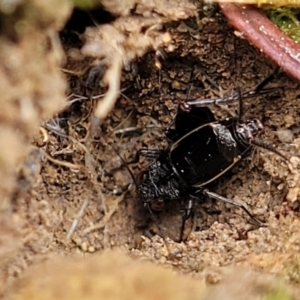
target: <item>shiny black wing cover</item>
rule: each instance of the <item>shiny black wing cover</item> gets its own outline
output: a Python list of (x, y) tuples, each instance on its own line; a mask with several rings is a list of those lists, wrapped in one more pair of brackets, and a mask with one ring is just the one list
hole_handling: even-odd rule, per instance
[(212, 122), (199, 127), (190, 132), (173, 144), (170, 150), (169, 159), (174, 170), (179, 177), (190, 186), (197, 187), (205, 186), (208, 183), (213, 181), (230, 169), (241, 159), (240, 155), (240, 150), (232, 132), (233, 124), (225, 125), (219, 122)]

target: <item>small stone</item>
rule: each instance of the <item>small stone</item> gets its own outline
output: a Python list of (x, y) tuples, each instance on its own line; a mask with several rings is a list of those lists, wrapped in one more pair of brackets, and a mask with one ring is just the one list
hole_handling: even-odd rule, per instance
[(88, 252), (92, 253), (95, 252), (95, 247), (93, 246), (89, 246), (88, 248)]
[(290, 203), (294, 203), (297, 199), (298, 194), (299, 192), (299, 188), (297, 187), (293, 187), (295, 188), (291, 188), (288, 193), (286, 197), (286, 198)]
[(280, 141), (280, 142), (285, 143), (291, 143), (293, 141), (294, 137), (294, 135), (292, 131), (287, 129), (278, 129), (276, 133)]
[(88, 243), (87, 242), (83, 242), (80, 246), (80, 247), (83, 252), (87, 252), (88, 248)]
[(293, 116), (289, 115), (285, 115), (287, 116), (284, 116), (284, 120), (286, 124), (287, 127), (289, 127), (295, 124), (295, 120)]

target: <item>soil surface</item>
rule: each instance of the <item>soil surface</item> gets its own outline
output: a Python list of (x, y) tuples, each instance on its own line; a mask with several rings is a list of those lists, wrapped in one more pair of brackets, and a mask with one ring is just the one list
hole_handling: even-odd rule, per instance
[[(294, 284), (293, 290), (299, 288), (299, 201), (297, 196), (299, 183), (299, 134), (300, 112), (299, 107), (300, 85), (279, 71), (268, 86), (275, 88), (272, 93), (243, 100), (245, 112), (244, 119), (259, 118), (265, 127), (259, 139), (288, 157), (289, 163), (270, 151), (256, 147), (252, 154), (228, 174), (222, 177), (211, 187), (212, 191), (243, 204), (265, 225), (258, 227), (240, 208), (203, 197), (195, 204), (192, 218), (187, 222), (185, 231), (186, 241), (178, 243), (184, 203), (167, 203), (163, 210), (154, 214), (166, 240), (157, 235), (158, 230), (142, 201), (138, 198), (128, 167), (136, 175), (152, 162), (144, 158), (138, 163), (124, 166), (124, 161), (131, 161), (140, 148), (164, 149), (169, 145), (164, 132), (175, 116), (178, 104), (186, 99), (205, 99), (232, 95), (238, 87), (243, 92), (253, 89), (276, 69), (263, 55), (229, 27), (217, 6), (198, 7), (198, 15), (181, 21), (167, 15), (152, 40), (160, 36), (163, 42), (154, 50), (146, 45), (143, 49), (144, 54), (132, 60), (129, 55), (122, 71), (120, 88), (121, 92), (113, 109), (106, 118), (100, 120), (93, 117), (93, 113), (101, 104), (109, 85), (105, 79), (106, 71), (112, 69), (113, 61), (106, 53), (103, 58), (85, 56), (80, 49), (88, 44), (90, 36), (98, 29), (104, 31), (107, 24), (118, 29), (117, 19), (125, 27), (134, 24), (128, 22), (142, 17), (133, 13), (130, 19), (104, 13), (109, 23), (92, 25), (87, 30), (74, 28), (70, 22), (60, 35), (66, 58), (62, 71), (68, 84), (65, 107), (53, 117), (43, 122), (29, 154), (19, 173), (11, 204), (13, 227), (3, 226), (1, 234), (7, 238), (7, 252), (14, 249), (2, 265), (0, 278), (4, 281), (3, 290), (21, 276), (25, 270), (51, 255), (59, 253), (65, 255), (82, 254), (87, 255), (107, 249), (116, 248), (127, 254), (166, 266), (199, 278), (210, 284), (217, 283), (227, 276), (227, 270), (243, 265), (245, 269), (278, 274)], [(233, 101), (225, 105), (210, 107), (218, 119), (236, 116), (237, 103)], [(232, 281), (240, 280), (240, 275), (233, 276)], [(232, 283), (227, 283), (228, 290), (233, 290)], [(249, 285), (255, 285), (253, 278)]]

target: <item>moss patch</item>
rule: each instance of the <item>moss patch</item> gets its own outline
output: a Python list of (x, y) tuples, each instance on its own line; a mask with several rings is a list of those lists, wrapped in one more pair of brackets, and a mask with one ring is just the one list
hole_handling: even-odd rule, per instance
[(268, 18), (274, 23), (284, 32), (290, 37), (299, 43), (300, 41), (300, 9), (298, 8), (287, 8), (281, 7), (283, 8), (279, 8), (267, 10), (265, 12)]

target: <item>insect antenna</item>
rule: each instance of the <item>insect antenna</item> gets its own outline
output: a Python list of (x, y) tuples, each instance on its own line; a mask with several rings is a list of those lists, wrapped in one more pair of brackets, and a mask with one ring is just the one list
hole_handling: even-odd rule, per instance
[[(289, 159), (277, 150), (270, 145), (265, 143), (262, 141), (253, 139), (252, 141), (251, 139), (251, 144), (260, 148), (266, 149), (267, 150), (276, 154), (286, 161), (289, 161)], [(243, 104), (241, 91), (239, 87), (237, 88), (238, 100), (239, 98), (238, 104), (239, 102), (238, 111), (238, 123), (241, 123), (244, 112), (244, 108)], [(270, 81), (275, 75), (274, 72), (271, 77), (270, 75), (271, 78), (268, 77), (265, 81), (263, 85), (262, 83), (258, 86), (263, 86)]]
[(244, 114), (244, 107), (242, 97), (241, 90), (238, 86), (237, 88), (238, 100), (238, 123), (241, 123), (242, 122), (242, 118)]
[(118, 152), (112, 144), (109, 144), (109, 145), (120, 159), (122, 163), (122, 166), (126, 166), (125, 167), (129, 173), (132, 180), (137, 190), (138, 190), (138, 184), (135, 177), (132, 172), (125, 160), (123, 158)]
[(270, 89), (272, 92), (273, 88), (269, 88), (264, 89), (265, 86), (275, 78), (279, 72), (279, 67), (276, 67), (272, 73), (261, 82), (253, 89), (253, 93), (258, 93), (258, 95), (261, 91), (263, 92), (265, 90), (267, 93)]
[(288, 162), (289, 162), (289, 159), (287, 157), (277, 150), (270, 145), (263, 142), (264, 141), (257, 140), (253, 140), (252, 139), (251, 144), (257, 147), (265, 149), (278, 155), (279, 156), (284, 160)]

